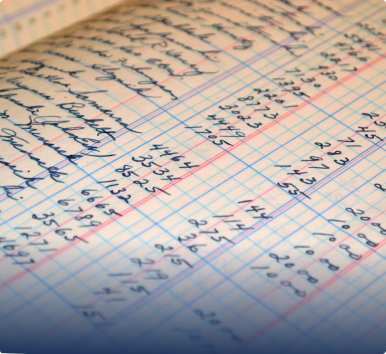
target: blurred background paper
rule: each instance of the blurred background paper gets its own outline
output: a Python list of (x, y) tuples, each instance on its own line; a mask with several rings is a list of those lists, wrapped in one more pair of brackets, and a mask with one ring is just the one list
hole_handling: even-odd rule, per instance
[(80, 20), (96, 13), (106, 8), (117, 4), (121, 0), (22, 0), (3, 0), (0, 4), (0, 55), (5, 55), (33, 42), (54, 32), (64, 28)]

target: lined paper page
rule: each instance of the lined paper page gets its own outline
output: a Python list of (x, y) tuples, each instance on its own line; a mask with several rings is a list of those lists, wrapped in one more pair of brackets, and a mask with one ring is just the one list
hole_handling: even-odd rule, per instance
[(3, 0), (0, 5), (0, 54), (5, 55), (21, 47), (29, 44), (38, 39), (51, 34), (56, 31), (64, 28), (101, 10), (118, 3), (120, 0), (108, 0), (110, 1), (97, 0)]
[(0, 261), (0, 350), (4, 352), (54, 353), (383, 353), (386, 349), (385, 263), (386, 209), (386, 129), (385, 94), (386, 9), (383, 0), (330, 1), (326, 0), (223, 0), (173, 1), (143, 1), (139, 6), (126, 3), (84, 21), (0, 60), (0, 246), (2, 254)]

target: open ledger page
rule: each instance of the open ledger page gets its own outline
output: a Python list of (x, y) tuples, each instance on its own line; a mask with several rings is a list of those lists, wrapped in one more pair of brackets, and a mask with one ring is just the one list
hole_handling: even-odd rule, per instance
[(386, 4), (381, 0), (332, 1), (328, 0), (215, 0), (173, 1), (143, 1), (137, 5), (126, 2), (0, 60), (0, 271), (0, 350), (4, 352), (50, 353), (383, 353), (386, 349), (386, 179), (386, 123), (385, 100)]

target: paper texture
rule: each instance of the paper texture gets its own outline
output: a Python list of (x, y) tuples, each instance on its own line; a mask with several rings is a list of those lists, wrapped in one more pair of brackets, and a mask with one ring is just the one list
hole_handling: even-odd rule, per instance
[(36, 40), (51, 34), (56, 31), (64, 28), (91, 15), (96, 13), (107, 7), (117, 4), (120, 0), (20, 0), (2, 0), (0, 4), (0, 55), (5, 55)]
[(386, 308), (385, 262), (386, 224), (386, 123), (385, 100), (386, 5), (383, 1), (253, 0), (176, 1), (172, 0), (122, 4), (0, 59), (0, 280), (0, 350), (7, 352), (51, 353), (383, 353), (386, 349)]

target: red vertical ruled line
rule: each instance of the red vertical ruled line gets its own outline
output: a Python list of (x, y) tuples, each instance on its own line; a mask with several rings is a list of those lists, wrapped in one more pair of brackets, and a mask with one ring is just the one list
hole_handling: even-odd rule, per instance
[[(189, 269), (180, 275), (176, 278), (164, 285), (157, 292), (153, 293), (146, 298), (142, 302), (148, 301), (149, 297), (154, 297), (158, 293), (171, 286), (180, 280), (185, 276), (191, 272), (195, 271), (199, 267), (203, 265), (218, 255), (225, 252), (225, 251), (232, 246), (224, 246), (213, 253), (196, 264), (194, 269)], [(153, 264), (129, 279), (130, 280), (134, 280), (140, 275), (144, 274), (147, 270), (152, 268), (165, 258), (162, 258)], [(293, 200), (291, 203), (272, 214), (274, 218), (278, 214), (289, 208), (298, 202), (298, 200)], [(256, 230), (248, 230), (234, 239), (235, 242), (251, 233)], [(123, 314), (120, 314), (118, 318), (121, 318), (133, 311), (138, 307), (142, 305), (140, 303)], [(274, 189), (277, 186), (275, 185), (255, 199), (254, 201), (263, 196), (270, 191)], [(336, 175), (342, 171), (337, 171), (326, 180), (330, 180)], [(366, 156), (379, 147), (378, 145), (371, 149)], [(172, 254), (180, 249), (184, 246), (180, 246), (180, 247), (169, 253)], [(96, 303), (104, 299), (96, 299), (92, 304)], [(378, 217), (383, 214), (381, 213), (372, 220), (373, 221)], [(185, 242), (185, 244), (189, 244), (193, 240)], [(200, 236), (199, 234), (194, 240), (196, 241)], [(241, 208), (235, 212), (231, 214), (234, 214), (243, 208)], [(271, 292), (273, 293), (279, 288), (275, 288), (275, 290)], [(113, 290), (122, 288), (120, 286)], [(247, 309), (249, 311), (254, 305)], [(265, 220), (260, 222), (261, 224), (265, 222)], [(348, 237), (341, 242), (344, 242)], [(113, 321), (116, 322), (117, 318)], [(330, 252), (328, 251), (326, 254)], [(305, 269), (309, 267), (307, 266)], [(271, 293), (268, 295), (272, 295)], [(345, 165), (348, 166), (349, 164)], [(323, 257), (324, 255), (320, 256)]]
[[(169, 184), (163, 188), (166, 190), (193, 174), (212, 163), (219, 158), (225, 155), (230, 151), (240, 146), (247, 141), (286, 118), (305, 106), (312, 102), (351, 78), (370, 67), (371, 67), (385, 57), (384, 54), (376, 58), (371, 62), (357, 70), (356, 74), (352, 73), (348, 75), (340, 81), (335, 83), (323, 91), (320, 92), (309, 100), (304, 102), (293, 110), (288, 112), (265, 126), (260, 130), (253, 133), (251, 135), (240, 141), (228, 149), (225, 149), (220, 153), (208, 160), (201, 166), (188, 172), (184, 175), (178, 181), (169, 183)], [(64, 246), (57, 251), (35, 263), (35, 264), (30, 267), (25, 269), (9, 279), (2, 284), (0, 284), (0, 290), (32, 271), (69, 249), (74, 245), (82, 241), (76, 241), (72, 243)], [(94, 233), (97, 232), (108, 225), (115, 221), (118, 217), (115, 217), (108, 220), (99, 226), (91, 230), (80, 236), (83, 240), (89, 237)], [(134, 205), (121, 212), (122, 215), (125, 215), (156, 196), (162, 192), (154, 193), (138, 202)]]
[[(224, 246), (223, 249), (218, 250), (215, 254), (213, 254), (197, 264), (195, 270), (202, 265), (207, 261), (221, 253), (225, 250), (230, 247)], [(163, 258), (154, 263), (153, 265), (138, 273), (134, 276), (129, 279), (133, 280), (142, 275), (147, 270), (153, 267), (163, 260)], [(169, 286), (178, 281), (188, 273), (191, 271), (189, 270), (182, 274), (176, 279), (175, 279), (162, 287), (165, 288)], [(274, 213), (273, 215), (277, 214), (297, 203), (297, 200), (293, 200), (290, 204)], [(275, 185), (254, 200), (253, 202), (278, 186)], [(236, 241), (253, 231), (248, 231), (238, 236), (235, 240)], [(325, 156), (329, 152), (335, 149), (344, 143), (339, 143), (338, 145), (331, 149), (327, 151), (321, 156)], [(340, 169), (332, 174), (328, 179), (332, 179), (336, 174), (341, 173)], [(370, 154), (373, 151), (379, 147), (379, 145), (375, 145), (366, 155)], [(171, 254), (172, 254), (184, 247), (180, 245), (180, 247), (172, 251)], [(353, 159), (350, 163), (345, 166), (345, 168), (351, 166), (354, 161)], [(104, 299), (96, 299), (92, 304), (96, 303)], [(218, 223), (208, 228), (208, 230), (214, 227), (222, 221), (219, 221)], [(164, 289), (159, 289), (157, 292), (152, 294), (152, 296)], [(358, 133), (354, 133), (351, 137), (358, 135)], [(316, 189), (316, 184), (311, 190), (311, 191)], [(234, 214), (243, 209), (239, 208)], [(307, 164), (306, 166), (301, 169), (302, 170), (311, 164)], [(367, 127), (371, 127), (370, 126), (375, 123), (373, 122)], [(123, 286), (118, 286), (115, 290), (116, 290)], [(380, 117), (376, 121), (381, 119), (384, 117)], [(285, 181), (292, 177), (290, 176), (285, 180)], [(189, 240), (186, 244), (190, 243)], [(198, 236), (199, 238), (202, 234)], [(196, 237), (195, 241), (198, 239)]]
[[(308, 295), (314, 297), (343, 276), (357, 265), (374, 253), (379, 249), (386, 243), (386, 238), (376, 247), (367, 251), (359, 262), (358, 261), (354, 262), (340, 272), (333, 275), (336, 278), (332, 280), (331, 279), (323, 285), (323, 287), (316, 289), (313, 294)], [(268, 298), (280, 288), (280, 286), (267, 294), (256, 302), (249, 306), (242, 312), (228, 321), (224, 323), (224, 327), (225, 326), (233, 325), (236, 320), (252, 310), (256, 305), (261, 304), (264, 300)], [(370, 223), (386, 212), (386, 210), (379, 214), (371, 220), (366, 224), (361, 227), (343, 240), (340, 244), (351, 237), (354, 234), (358, 232)], [(209, 338), (216, 333), (220, 329), (215, 329), (203, 338)], [(280, 318), (276, 318), (273, 322), (276, 326), (279, 323), (278, 320), (284, 320), (285, 316), (280, 316)], [(124, 318), (126, 313), (121, 315), (116, 319), (112, 321), (114, 322), (109, 322), (110, 325), (115, 323), (119, 318)], [(319, 259), (323, 257), (333, 249), (331, 249), (324, 253)], [(303, 269), (306, 269), (313, 264), (317, 262), (314, 261)], [(386, 318), (384, 318), (381, 323), (386, 322)], [(248, 345), (247, 343), (243, 343), (242, 347)], [(140, 307), (143, 304), (138, 304), (136, 308)], [(75, 316), (68, 317), (68, 320)], [(267, 329), (262, 335), (268, 332)], [(266, 327), (274, 328), (269, 326), (273, 324), (271, 324)], [(292, 280), (295, 276), (288, 280)], [(297, 309), (291, 313), (296, 312)], [(192, 300), (193, 303), (196, 300)], [(368, 333), (372, 332), (370, 330)], [(94, 305), (94, 302), (91, 304)]]
[[(171, 102), (163, 107), (158, 108), (155, 112), (143, 117), (137, 122), (135, 124), (140, 124), (147, 120), (148, 120), (157, 115), (163, 111), (165, 112), (170, 108), (184, 101), (188, 98), (194, 95), (215, 83), (231, 75), (241, 67), (248, 65), (256, 60), (256, 57), (264, 57), (270, 54), (277, 49), (277, 46), (272, 46), (265, 52), (256, 55), (245, 62), (238, 65), (230, 70), (225, 72), (214, 79), (209, 81), (201, 87), (194, 89), (183, 96), (172, 102)], [(247, 39), (256, 35), (256, 31), (234, 42), (222, 49), (219, 49), (219, 53), (213, 54), (195, 63), (196, 67), (220, 54), (225, 53), (235, 45), (243, 40)], [(112, 111), (141, 96), (140, 94), (136, 94), (128, 99), (119, 103), (108, 110)], [(175, 74), (175, 76), (171, 76), (157, 83), (159, 84), (163, 84), (175, 78), (190, 69), (190, 67), (188, 67)], [(28, 155), (28, 153), (33, 153), (46, 145), (42, 144), (31, 150), (27, 153), (21, 155), (9, 163), (12, 163)], [(63, 133), (48, 141), (48, 144), (66, 135), (66, 133)], [(92, 145), (97, 147), (107, 140), (112, 138), (106, 137), (98, 144)], [(105, 114), (101, 113), (91, 118), (89, 118), (94, 120), (103, 116)], [(289, 38), (283, 42), (283, 46), (294, 39)], [(263, 27), (262, 30), (267, 29), (273, 25), (270, 24)], [(74, 130), (87, 124), (83, 123), (74, 128)], [(152, 85), (148, 91), (158, 87), (157, 85)], [(133, 124), (129, 124), (128, 127), (133, 129)], [(115, 136), (119, 135), (119, 132), (112, 135)], [(1, 165), (0, 168), (1, 169), (7, 166)], [(284, 16), (279, 19), (283, 19), (286, 17)], [(313, 3), (311, 1), (308, 5)], [(363, 0), (358, 1), (362, 2)]]
[[(191, 148), (182, 153), (183, 155), (190, 151), (195, 149), (199, 146), (208, 141), (206, 139)], [(92, 209), (95, 206), (93, 206), (80, 213), (74, 215), (74, 217), (78, 216)], [(279, 99), (290, 93), (290, 91), (285, 91), (284, 93), (278, 96)], [(44, 177), (48, 175), (48, 172), (46, 172), (36, 176), (39, 177)], [(272, 100), (266, 104), (261, 107), (266, 107), (273, 103)], [(230, 124), (231, 127), (241, 122), (239, 120), (234, 123)], [(66, 160), (57, 166), (61, 167), (66, 164)], [(338, 64), (333, 64), (332, 66), (323, 70), (329, 70)], [(169, 163), (165, 163), (160, 167), (155, 170), (158, 170), (165, 166)], [(144, 178), (152, 173), (151, 171), (140, 178)], [(265, 126), (276, 124), (276, 121), (273, 121)], [(300, 82), (299, 87), (305, 85), (305, 82)], [(110, 196), (102, 200), (103, 202), (109, 199), (112, 196)], [(47, 235), (47, 233), (36, 239), (38, 240)], [(264, 127), (256, 131), (264, 132)], [(312, 78), (322, 75), (320, 73), (313, 76)], [(126, 189), (130, 187), (133, 183), (128, 184), (130, 185), (125, 186)], [(252, 115), (256, 111), (253, 111), (246, 115)], [(72, 218), (62, 224), (61, 226), (65, 224), (74, 218)], [(303, 101), (302, 105), (306, 105), (307, 103)], [(348, 59), (349, 55), (344, 58), (344, 59)], [(3, 201), (7, 196), (3, 196)], [(280, 118), (275, 120), (277, 121), (281, 120)], [(293, 111), (296, 112), (295, 108)], [(48, 233), (52, 231), (51, 229)], [(1, 202), (1, 197), (0, 200)]]
[[(371, 253), (373, 251), (370, 251), (370, 255)], [(340, 143), (338, 146), (341, 145)], [(355, 133), (354, 135), (356, 135)], [(372, 122), (372, 124), (373, 124), (373, 123)], [(370, 123), (370, 125), (371, 125), (371, 124)], [(335, 148), (336, 148), (336, 147), (335, 146)], [(331, 150), (332, 150), (332, 149), (331, 148)], [(359, 231), (359, 230), (358, 229), (358, 231)]]
[[(243, 66), (247, 66), (252, 62), (256, 61), (256, 57), (264, 57), (277, 50), (277, 46), (273, 46), (265, 52), (256, 55), (245, 62), (239, 64), (231, 70), (225, 72), (213, 80), (211, 80), (206, 84), (187, 93), (184, 98), (179, 98), (163, 107), (161, 107), (154, 112), (144, 117), (134, 124), (141, 124), (145, 121), (174, 106), (185, 100), (198, 92), (232, 74)], [(253, 36), (257, 33), (255, 31), (249, 35), (240, 39), (221, 50), (219, 52), (201, 60), (195, 64), (197, 66), (221, 53), (225, 53), (235, 45), (243, 40)], [(138, 94), (118, 104), (109, 110), (113, 110), (142, 95)], [(359, 5), (364, 0), (360, 0), (350, 5), (343, 13)], [(48, 141), (48, 144), (66, 135), (66, 133), (64, 133)], [(326, 17), (325, 22), (328, 22), (337, 16), (332, 14)], [(28, 155), (28, 153), (26, 153), (11, 161), (10, 164)], [(176, 77), (168, 77), (157, 84), (162, 84)], [(98, 144), (92, 145), (97, 147), (106, 141), (112, 138), (107, 137)], [(31, 153), (36, 151), (45, 145), (43, 144), (29, 151)], [(103, 116), (105, 114), (101, 113), (90, 119), (97, 119)], [(289, 38), (282, 43), (283, 46), (294, 39)], [(190, 68), (186, 68), (175, 74), (180, 75)], [(269, 25), (262, 27), (261, 30), (267, 29), (273, 25), (269, 24)], [(82, 123), (74, 128), (83, 127), (86, 123)], [(156, 88), (158, 85), (154, 85), (148, 89), (150, 90)], [(118, 131), (116, 134), (113, 134), (114, 137), (120, 134)], [(134, 123), (127, 126), (133, 128)], [(306, 6), (314, 4), (311, 1)], [(284, 19), (287, 17), (284, 16), (278, 19)], [(296, 10), (294, 13), (298, 12), (300, 10)], [(0, 169), (6, 166), (2, 165)], [(315, 23), (322, 21), (320, 20)]]
[[(278, 120), (279, 122), (281, 118), (281, 117), (275, 121), (273, 121), (261, 129), (257, 131), (257, 133), (262, 132), (271, 125), (276, 124)], [(185, 154), (191, 150), (193, 150), (197, 147), (203, 143), (207, 141), (208, 140), (204, 140), (193, 147), (185, 151), (183, 154)], [(90, 210), (93, 206), (80, 213), (75, 215), (74, 217), (78, 216)], [(43, 173), (37, 176), (41, 177), (45, 177), (48, 173)], [(35, 240), (38, 240), (45, 236), (53, 230), (50, 230), (49, 232), (43, 235), (37, 239)], [(284, 96), (290, 92), (286, 91), (285, 93), (277, 97), (280, 98)], [(312, 100), (308, 101), (302, 102), (302, 106), (307, 105), (307, 102), (312, 102)], [(241, 121), (237, 121), (234, 123), (230, 124), (230, 126), (234, 126)], [(338, 64), (335, 64), (324, 70), (328, 70), (332, 68)], [(73, 219), (74, 218), (72, 218), (61, 224), (61, 226), (65, 224), (69, 221)], [(303, 86), (306, 82), (299, 83), (299, 87)], [(295, 108), (293, 111), (294, 112), (303, 107), (298, 106), (296, 110)], [(270, 102), (262, 106), (263, 107), (269, 106), (268, 105), (273, 102)], [(315, 75), (311, 78), (314, 78), (322, 74), (320, 73)], [(146, 177), (148, 175), (152, 173), (150, 171), (149, 173), (144, 175), (142, 178)], [(356, 73), (360, 72), (364, 67), (358, 69)], [(111, 196), (107, 197), (101, 201), (105, 201), (111, 197)], [(67, 163), (65, 162), (58, 166), (61, 167)], [(346, 59), (351, 56), (347, 55), (344, 59)], [(324, 91), (324, 92), (328, 92), (329, 88)], [(167, 163), (161, 166), (162, 167), (163, 167), (169, 163)], [(255, 112), (253, 111), (249, 114), (251, 115)], [(128, 188), (132, 183), (125, 187)], [(241, 144), (245, 141), (241, 140)], [(3, 201), (5, 197), (7, 196), (3, 196)], [(318, 98), (315, 95), (315, 99)], [(342, 79), (342, 83), (344, 82)], [(331, 87), (331, 89), (333, 88), (335, 87)], [(323, 94), (323, 90), (321, 93)], [(370, 64), (365, 64), (368, 65)], [(247, 139), (250, 137), (246, 138)]]
[[(309, 300), (307, 296), (304, 300), (306, 304), (309, 301), (318, 294), (334, 283), (350, 270), (354, 269), (355, 266), (361, 263), (364, 259), (368, 258), (371, 254), (375, 253), (386, 243), (386, 238), (377, 246), (370, 249), (362, 256), (361, 260), (357, 261), (353, 261), (351, 264), (341, 271), (335, 274), (332, 274), (331, 278), (322, 286), (315, 289), (309, 296), (312, 297)], [(349, 240), (352, 236), (360, 231), (365, 227), (382, 215), (385, 214), (386, 210), (385, 210), (363, 225), (358, 229), (347, 236), (342, 240), (337, 243), (332, 247), (307, 265), (302, 268), (305, 270), (315, 264), (327, 255), (332, 251), (337, 249), (338, 246)], [(279, 284), (278, 286), (261, 298), (258, 303), (254, 303), (247, 308), (241, 313), (234, 317), (226, 323), (226, 325), (231, 324), (236, 320), (251, 310), (258, 304), (259, 304), (274, 294), (278, 290), (283, 287)], [(291, 276), (287, 281), (291, 281), (299, 275), (296, 273)], [(299, 303), (302, 304), (303, 300)], [(299, 305), (298, 303), (294, 308)]]
[[(239, 65), (232, 69), (231, 68), (232, 73), (237, 70), (241, 66), (248, 66), (250, 62), (256, 61), (255, 56), (244, 63), (239, 64)], [(48, 174), (48, 172), (42, 172), (42, 173), (35, 176), (36, 177), (45, 178)], [(61, 168), (67, 164), (68, 163), (67, 161), (63, 161), (63, 162), (57, 165), (57, 167)], [(24, 154), (13, 160), (9, 163), (12, 163), (27, 155), (28, 154)], [(99, 144), (92, 145), (97, 147), (101, 145), (105, 140), (109, 140), (109, 138), (105, 138), (104, 140), (103, 138)], [(153, 112), (150, 117), (158, 114), (160, 110), (164, 110), (165, 109), (161, 107), (158, 111)], [(268, 53), (266, 54), (270, 54), (273, 51), (277, 49), (277, 48), (272, 47)], [(8, 197), (6, 195), (2, 195), (4, 196), (0, 197), (0, 202)], [(31, 152), (35, 151), (45, 145), (42, 145), (32, 150), (31, 151)], [(329, 68), (323, 70), (327, 70), (332, 68), (338, 64), (334, 64)], [(225, 72), (222, 76), (229, 76), (228, 73), (230, 72)], [(63, 134), (58, 137), (48, 142), (51, 142), (56, 139), (66, 134)], [(217, 81), (215, 82), (222, 80), (222, 78), (221, 77), (216, 79)], [(195, 89), (195, 91), (204, 89), (201, 87), (197, 89)], [(114, 136), (118, 136), (121, 133), (117, 132)], [(347, 59), (351, 55), (347, 55), (344, 59)], [(93, 119), (97, 118), (101, 116), (101, 114), (97, 116), (93, 118)], [(312, 77), (313, 78), (320, 75), (321, 74), (318, 74)], [(130, 100), (134, 98), (140, 96), (138, 95), (134, 97), (129, 99)], [(303, 82), (298, 85), (301, 86), (305, 83)], [(5, 165), (1, 165), (0, 169), (4, 167), (5, 167)], [(237, 122), (232, 124), (230, 125), (232, 126), (238, 123)], [(265, 107), (271, 103), (270, 101), (267, 105), (261, 107)], [(280, 97), (284, 96), (287, 92), (282, 95), (278, 97)], [(193, 149), (194, 148), (200, 145), (201, 144), (199, 144), (192, 148)], [(351, 5), (349, 9), (354, 6), (355, 5)], [(26, 183), (22, 184), (21, 185), (21, 186), (26, 185)], [(175, 102), (173, 102), (168, 105), (171, 105)], [(209, 82), (206, 86), (210, 85)], [(359, 4), (355, 4), (356, 7)], [(190, 94), (194, 94), (194, 90), (193, 92)], [(251, 112), (252, 115), (255, 112)], [(260, 55), (258, 56), (262, 56), (264, 55)], [(192, 149), (186, 151), (187, 152)], [(374, 41), (375, 42), (378, 40)], [(155, 87), (154, 85), (153, 88)], [(186, 99), (185, 97), (184, 100)], [(116, 106), (117, 107), (120, 105)], [(142, 119), (145, 120), (147, 119)]]
[[(52, 231), (51, 229), (50, 231), (38, 238), (38, 239), (42, 238)], [(200, 143), (198, 144), (191, 149), (193, 149), (202, 144)], [(61, 226), (65, 224), (71, 220), (71, 219), (63, 223)], [(282, 95), (278, 97), (280, 97), (284, 96), (284, 95), (289, 92), (286, 92)], [(81, 212), (80, 214), (73, 216), (75, 217), (82, 214)], [(234, 125), (238, 123), (237, 121), (236, 123), (230, 124), (233, 125)], [(83, 212), (85, 212), (91, 209), (92, 208), (90, 208)], [(302, 86), (304, 84), (302, 83), (298, 86)], [(103, 201), (107, 200), (109, 197), (103, 200)], [(336, 64), (332, 66), (329, 69), (336, 65)], [(315, 75), (314, 77), (318, 76), (319, 75)], [(185, 152), (185, 153), (190, 150), (190, 149)], [(348, 55), (346, 58), (349, 57)], [(254, 112), (250, 113), (253, 114)], [(202, 143), (205, 142), (204, 140)], [(159, 194), (158, 192), (157, 196)], [(266, 106), (268, 105), (263, 105)], [(262, 129), (261, 131), (263, 131)], [(269, 106), (269, 103), (268, 104)]]
[[(332, 285), (343, 276), (360, 264), (369, 257), (386, 244), (386, 238), (380, 242), (378, 246), (368, 250), (362, 257), (360, 260), (353, 261), (353, 262), (341, 271), (334, 275), (325, 283), (320, 287), (316, 289), (309, 295), (303, 299), (298, 303), (285, 312), (284, 314), (277, 318), (261, 330), (247, 340), (242, 346), (247, 346), (258, 339), (271, 330), (284, 320), (301, 308), (301, 307), (305, 305), (319, 294), (326, 290), (326, 289)], [(386, 209), (372, 219), (338, 244), (340, 244), (351, 237), (353, 234), (358, 232), (370, 223), (376, 219), (380, 216), (386, 213)], [(319, 259), (323, 257), (330, 252), (335, 249), (335, 246), (322, 255)], [(266, 298), (279, 288), (277, 288), (265, 297)], [(317, 261), (313, 261), (310, 265)]]
[[(185, 96), (187, 97), (182, 97), (170, 103), (165, 106), (158, 109), (154, 112), (142, 118), (134, 124), (140, 124), (145, 121), (155, 116), (163, 111), (167, 113), (167, 109), (177, 105), (181, 102), (203, 90), (208, 86), (218, 82), (237, 71), (240, 67), (250, 65), (248, 64), (256, 60), (256, 58), (252, 58), (244, 63), (239, 64), (234, 68), (229, 71), (225, 72), (218, 77), (213, 80), (208, 81), (204, 86), (197, 88), (189, 92)], [(42, 144), (31, 150), (27, 153), (21, 155), (10, 162), (13, 163), (28, 155), (28, 153), (33, 153), (46, 145)], [(112, 138), (107, 137), (99, 141), (101, 142), (93, 145), (93, 146), (97, 147), (101, 145)], [(129, 99), (110, 109), (113, 110), (117, 108), (121, 105), (141, 95), (137, 95)], [(276, 48), (272, 47), (270, 50), (263, 54), (257, 55), (260, 57), (267, 55), (274, 51)], [(48, 141), (50, 143), (66, 135), (66, 133), (64, 133)], [(121, 134), (121, 130), (111, 136), (116, 137)], [(83, 123), (77, 126), (76, 126), (74, 130), (85, 125), (87, 123)], [(104, 115), (100, 114), (90, 119), (96, 119)], [(65, 161), (58, 165), (59, 167), (64, 165), (68, 161)], [(128, 125), (131, 128), (135, 128), (133, 123)], [(0, 166), (0, 170), (7, 166), (3, 165)], [(39, 176), (47, 175), (47, 173), (43, 173)], [(161, 84), (165, 81), (160, 81)], [(157, 86), (153, 86), (152, 89)], [(185, 71), (186, 69), (182, 70)]]

